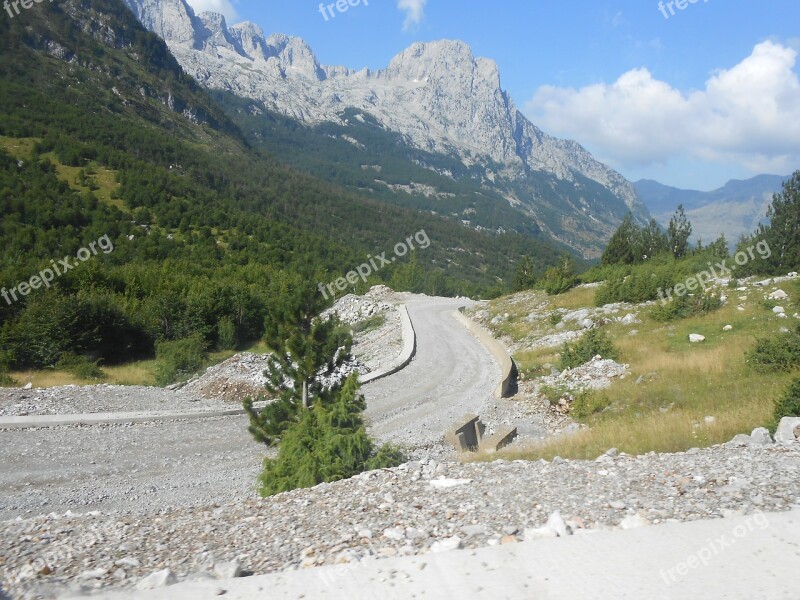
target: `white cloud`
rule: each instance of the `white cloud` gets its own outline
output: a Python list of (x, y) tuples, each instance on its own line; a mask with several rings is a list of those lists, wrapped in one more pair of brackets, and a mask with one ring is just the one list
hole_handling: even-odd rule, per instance
[(415, 26), (420, 24), (424, 16), (424, 10), (427, 0), (398, 0), (397, 3), (398, 9), (407, 12), (403, 26), (403, 30), (408, 30)]
[(718, 70), (706, 82), (704, 89), (685, 93), (654, 77), (645, 67), (623, 73), (613, 84), (596, 84), (577, 89), (542, 85), (526, 105), (526, 114), (538, 125), (550, 133), (573, 138), (591, 147), (598, 156), (619, 168), (632, 168), (665, 163), (672, 159), (686, 157), (698, 160), (739, 165), (751, 171), (785, 174), (800, 168), (800, 81), (794, 69), (799, 53), (792, 48), (767, 40), (755, 46), (750, 56), (731, 68)]
[(187, 0), (187, 2), (197, 14), (206, 11), (216, 12), (224, 15), (229, 25), (236, 21), (239, 18), (236, 10), (230, 0)]

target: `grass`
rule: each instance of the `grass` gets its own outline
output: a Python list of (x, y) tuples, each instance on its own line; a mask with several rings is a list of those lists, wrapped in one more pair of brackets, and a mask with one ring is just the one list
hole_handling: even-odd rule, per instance
[[(746, 363), (745, 355), (758, 338), (769, 334), (778, 335), (780, 327), (793, 327), (793, 322), (776, 318), (762, 303), (760, 291), (750, 291), (745, 311), (737, 310), (738, 292), (732, 293), (728, 305), (712, 313), (664, 324), (650, 319), (647, 308), (637, 309), (642, 323), (635, 325), (608, 324), (606, 328), (619, 352), (619, 362), (630, 364), (631, 372), (606, 390), (590, 392), (586, 402), (589, 407), (611, 406), (605, 411), (575, 419), (589, 427), (577, 433), (556, 437), (542, 443), (510, 448), (494, 455), (476, 456), (474, 460), (554, 458), (593, 459), (612, 447), (631, 454), (683, 451), (729, 441), (733, 436), (770, 423), (775, 400), (783, 395), (796, 373), (758, 373)], [(558, 365), (560, 348), (543, 348), (519, 352), (513, 357), (526, 378), (548, 373), (543, 364)], [(594, 289), (580, 288), (548, 300), (548, 306), (535, 305), (538, 312), (545, 312), (559, 308), (572, 309), (592, 306)], [(513, 299), (504, 298), (497, 301), (499, 307), (489, 306), (493, 313), (511, 312), (510, 306), (523, 313), (530, 309), (515, 304)], [(699, 333), (707, 337), (703, 344), (691, 344), (688, 340), (689, 333)], [(552, 325), (545, 318), (534, 326), (550, 330)], [(722, 330), (727, 323), (734, 327), (729, 333)], [(628, 335), (632, 328), (638, 329), (637, 335)], [(705, 416), (714, 416), (713, 421), (706, 423)], [(762, 291), (767, 294), (778, 286)]]
[[(107, 379), (102, 382), (107, 384), (133, 386), (137, 385), (150, 386), (156, 385), (156, 360), (148, 359), (111, 366), (102, 366), (102, 371), (107, 375)], [(8, 374), (22, 387), (29, 382), (36, 388), (45, 388), (69, 385), (87, 385), (100, 383), (95, 380), (83, 380), (66, 371), (53, 369), (14, 371)], [(209, 353), (209, 359), (203, 368), (221, 363), (237, 353), (242, 352), (249, 352), (257, 354), (267, 353), (268, 349), (262, 341), (257, 341), (240, 350), (228, 350)]]

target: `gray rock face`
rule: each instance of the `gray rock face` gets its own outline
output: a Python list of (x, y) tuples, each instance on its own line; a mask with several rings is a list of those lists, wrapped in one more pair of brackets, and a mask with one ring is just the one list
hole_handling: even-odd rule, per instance
[[(223, 16), (203, 12), (198, 18), (184, 0), (124, 0), (146, 27), (163, 38), (182, 67), (205, 87), (225, 90), (264, 104), (268, 108), (308, 124), (324, 122), (347, 123), (342, 115), (345, 108), (356, 108), (374, 116), (383, 127), (401, 134), (412, 146), (426, 151), (458, 155), (464, 164), (484, 166), (487, 183), (499, 175), (513, 180), (525, 177), (531, 171), (545, 172), (572, 183), (582, 176), (602, 185), (639, 217), (647, 214), (632, 184), (614, 170), (601, 163), (576, 142), (554, 138), (541, 131), (518, 110), (507, 92), (502, 89), (498, 66), (494, 61), (474, 56), (470, 47), (463, 42), (448, 40), (414, 44), (394, 58), (386, 69), (375, 71), (320, 65), (309, 46), (299, 38), (273, 34), (268, 39), (257, 25), (247, 22), (227, 27)], [(510, 203), (526, 203), (525, 199), (508, 197)], [(578, 199), (585, 211), (589, 205), (586, 199)], [(496, 173), (490, 163), (501, 165)]]
[(800, 439), (797, 434), (800, 433), (800, 417), (783, 417), (780, 422), (775, 434), (775, 441), (780, 444), (789, 444), (800, 443)]

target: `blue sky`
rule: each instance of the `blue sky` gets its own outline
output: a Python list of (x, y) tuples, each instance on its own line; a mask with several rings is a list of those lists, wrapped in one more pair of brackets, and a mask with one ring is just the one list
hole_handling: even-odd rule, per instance
[(187, 0), (197, 10), (216, 10), (227, 15), (229, 24), (247, 19), (260, 25), (267, 35), (278, 32), (303, 37), (322, 63), (379, 69), (413, 42), (449, 38), (469, 42), (477, 56), (489, 57), (499, 64), (503, 87), (509, 91), (520, 109), (547, 133), (576, 140), (631, 180), (652, 178), (673, 186), (711, 190), (734, 178), (745, 178), (763, 172), (786, 175), (800, 168), (800, 6), (799, 0), (679, 0), (670, 8), (653, 0), (622, 0), (615, 2), (564, 0), (369, 0), (325, 20), (319, 10), (319, 0)]

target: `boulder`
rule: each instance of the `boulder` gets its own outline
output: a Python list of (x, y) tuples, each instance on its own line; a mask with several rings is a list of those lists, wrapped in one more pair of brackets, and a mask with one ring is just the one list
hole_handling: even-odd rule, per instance
[(780, 444), (785, 444), (800, 443), (800, 439), (797, 438), (800, 434), (800, 417), (782, 417), (775, 434), (775, 441)]
[(705, 336), (698, 334), (690, 334), (689, 337), (689, 341), (692, 343), (700, 343), (705, 341)]
[(723, 331), (728, 332), (733, 330), (733, 327), (730, 325), (726, 325), (723, 327)]
[(760, 445), (768, 445), (773, 443), (773, 440), (768, 429), (761, 427), (753, 430), (751, 436), (753, 443)]
[(785, 309), (781, 306), (776, 306), (771, 310), (776, 314), (785, 314)]
[(788, 294), (784, 291), (779, 289), (768, 295), (768, 299), (773, 300), (784, 300), (788, 298)]

